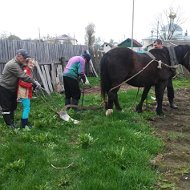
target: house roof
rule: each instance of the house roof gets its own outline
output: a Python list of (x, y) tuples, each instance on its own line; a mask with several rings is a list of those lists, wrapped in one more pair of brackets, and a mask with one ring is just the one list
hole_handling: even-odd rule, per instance
[[(118, 46), (123, 47), (131, 47), (131, 40), (132, 39), (128, 38), (119, 44), (118, 45)], [(142, 44), (141, 44), (134, 39), (133, 40), (133, 47), (142, 47)]]
[(64, 35), (56, 36), (55, 39), (62, 40), (76, 40), (76, 39), (69, 36), (70, 35), (62, 34)]

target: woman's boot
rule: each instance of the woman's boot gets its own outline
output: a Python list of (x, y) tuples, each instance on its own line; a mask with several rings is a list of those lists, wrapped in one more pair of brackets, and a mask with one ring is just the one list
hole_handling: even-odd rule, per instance
[[(70, 98), (66, 98), (65, 101), (65, 106), (67, 106), (71, 104), (71, 99)], [(65, 108), (68, 110), (71, 108), (69, 107)]]
[(28, 118), (26, 119), (21, 119), (21, 122), (22, 128), (26, 128), (24, 127), (28, 126)]

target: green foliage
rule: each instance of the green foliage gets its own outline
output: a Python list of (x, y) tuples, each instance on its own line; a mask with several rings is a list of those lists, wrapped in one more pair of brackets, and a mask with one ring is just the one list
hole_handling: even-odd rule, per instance
[(181, 132), (169, 132), (168, 135), (168, 140), (175, 141), (176, 140), (180, 140), (184, 139), (184, 134)]
[(173, 83), (175, 88), (179, 88), (190, 87), (190, 78), (186, 78), (182, 77), (184, 78), (173, 79)]
[(79, 135), (80, 143), (84, 149), (85, 148), (86, 148), (92, 144), (93, 144), (94, 141), (93, 137), (89, 134), (91, 133), (88, 134), (84, 133), (86, 134), (81, 134)]
[[(82, 190), (99, 189), (104, 190), (109, 189), (126, 190), (155, 190), (154, 185), (158, 177), (156, 172), (151, 166), (149, 160), (161, 151), (164, 143), (153, 135), (153, 131), (146, 119), (153, 117), (155, 113), (154, 109), (150, 111), (146, 110), (142, 115), (135, 112), (135, 103), (140, 99), (140, 94), (136, 96), (137, 90), (133, 89), (126, 92), (120, 91), (119, 96), (124, 112), (115, 112), (109, 117), (105, 117), (105, 109), (89, 110), (77, 112), (69, 109), (70, 116), (81, 121), (78, 125), (61, 120), (56, 112), (64, 108), (64, 99), (63, 95), (55, 93), (47, 97), (45, 102), (39, 94), (36, 99), (32, 99), (31, 104), (31, 112), (29, 120), (32, 127), (31, 131), (17, 130), (13, 131), (6, 128), (1, 117), (0, 120), (0, 156), (0, 189), (5, 190), (59, 190), (63, 189), (74, 190)], [(84, 105), (101, 106), (101, 99), (100, 94), (86, 94), (84, 98)], [(16, 112), (16, 121), (18, 127), (20, 125), (21, 109), (20, 103)], [(89, 78), (91, 85), (99, 85), (99, 78)], [(180, 135), (171, 134), (170, 138), (176, 139)], [(175, 81), (175, 84), (186, 84), (182, 81)]]
[(25, 167), (25, 161), (21, 159), (20, 159), (18, 160), (17, 160), (11, 163), (7, 163), (5, 166), (5, 170), (9, 170), (7, 171), (13, 170), (18, 171)]
[(99, 86), (100, 84), (100, 78), (98, 77), (88, 77), (88, 81), (89, 80), (91, 86)]

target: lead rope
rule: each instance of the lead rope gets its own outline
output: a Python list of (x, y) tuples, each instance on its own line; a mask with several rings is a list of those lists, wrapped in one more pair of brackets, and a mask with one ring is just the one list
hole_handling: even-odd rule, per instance
[(121, 83), (118, 85), (110, 89), (108, 93), (119, 87), (123, 84), (126, 83), (138, 75), (146, 69), (153, 61), (157, 61), (158, 63), (158, 61), (154, 59), (152, 60), (144, 67), (138, 72), (134, 75)]
[(173, 69), (171, 68), (175, 69), (179, 66), (178, 65), (172, 66), (170, 66), (162, 62), (160, 61), (162, 60), (156, 61), (158, 60), (154, 59), (152, 60), (144, 67), (142, 68), (144, 69), (142, 69), (134, 75), (121, 83), (118, 85), (110, 89), (108, 93), (119, 87), (123, 84), (126, 83), (138, 75), (142, 72), (154, 61), (158, 62), (158, 64), (157, 68), (161, 69), (162, 68), (161, 65), (163, 65), (168, 68)]

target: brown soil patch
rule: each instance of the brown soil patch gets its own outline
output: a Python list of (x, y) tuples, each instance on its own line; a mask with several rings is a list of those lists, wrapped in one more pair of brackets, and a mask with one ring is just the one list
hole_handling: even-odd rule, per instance
[(85, 95), (86, 94), (90, 94), (95, 93), (96, 94), (100, 94), (101, 91), (100, 86), (94, 86), (92, 87), (86, 87), (84, 90)]
[(185, 89), (176, 90), (175, 95), (175, 101), (178, 106), (178, 109), (171, 109), (168, 104), (166, 97), (163, 105), (163, 109), (166, 117), (157, 117), (152, 119), (151, 124), (155, 127), (156, 133), (158, 137), (162, 138), (165, 143), (165, 147), (163, 153), (159, 155), (155, 158), (155, 164), (158, 168), (158, 169), (162, 174), (162, 178), (158, 184), (158, 189), (173, 190), (190, 190), (190, 89), (185, 88)]
[[(91, 87), (87, 87), (84, 89), (84, 93), (89, 94), (95, 93), (96, 94), (100, 94), (101, 92), (100, 86), (95, 86)], [(121, 90), (125, 90), (133, 88), (134, 88), (138, 89), (135, 87), (133, 87), (127, 84), (123, 84), (120, 89)]]

